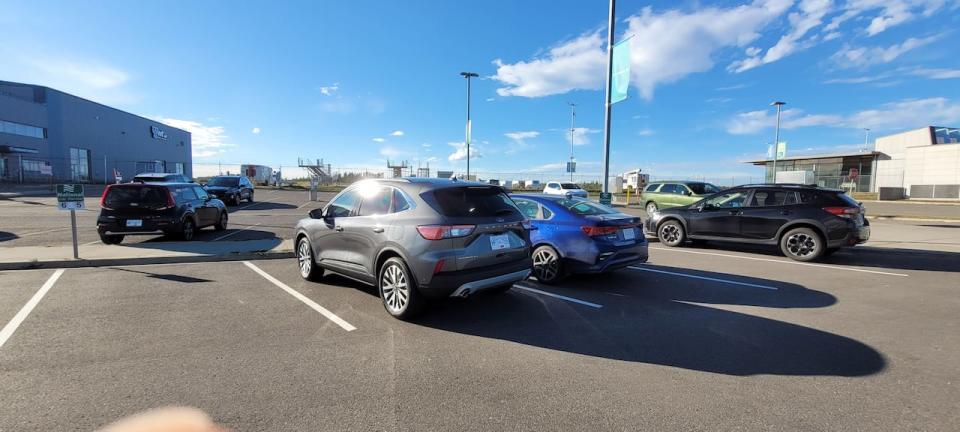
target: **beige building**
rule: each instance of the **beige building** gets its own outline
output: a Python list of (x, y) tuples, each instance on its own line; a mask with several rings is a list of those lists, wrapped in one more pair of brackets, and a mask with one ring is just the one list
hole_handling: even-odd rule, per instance
[(905, 197), (931, 199), (960, 199), (960, 128), (929, 126), (918, 129), (876, 138), (874, 151), (877, 152), (875, 189), (887, 198)]

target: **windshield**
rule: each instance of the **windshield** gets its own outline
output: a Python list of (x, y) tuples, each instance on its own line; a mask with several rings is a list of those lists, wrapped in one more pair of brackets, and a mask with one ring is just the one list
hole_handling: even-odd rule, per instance
[(497, 187), (454, 187), (435, 190), (426, 194), (432, 194), (435, 204), (430, 204), (444, 216), (453, 217), (488, 217), (518, 214), (519, 210), (511, 199)]
[(583, 199), (561, 199), (556, 202), (574, 214), (585, 216), (592, 215), (613, 214), (618, 212), (605, 206)]
[(712, 184), (708, 183), (687, 183), (687, 185), (695, 194), (700, 195), (709, 194), (718, 192), (722, 189)]
[(561, 188), (564, 189), (581, 189), (577, 184), (573, 183), (561, 183)]
[(110, 188), (104, 198), (104, 205), (109, 208), (141, 207), (139, 208), (164, 207), (167, 205), (167, 189), (157, 186), (121, 185), (117, 185)]
[(206, 185), (213, 186), (217, 186), (230, 187), (237, 186), (240, 178), (234, 177), (212, 177)]

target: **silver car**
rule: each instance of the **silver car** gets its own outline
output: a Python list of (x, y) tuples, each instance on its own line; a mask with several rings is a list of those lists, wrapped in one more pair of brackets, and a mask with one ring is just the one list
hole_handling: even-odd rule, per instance
[(365, 180), (353, 184), (334, 197), (325, 207), (311, 211), (309, 217), (298, 222), (295, 234), (295, 250), (301, 276), (306, 279), (316, 281), (327, 271), (376, 286), (387, 312), (400, 319), (408, 319), (422, 310), (429, 298), (464, 297), (482, 291), (503, 292), (529, 275), (532, 265), (529, 240), (529, 223), (501, 187), (481, 183), (442, 179), (411, 178)]

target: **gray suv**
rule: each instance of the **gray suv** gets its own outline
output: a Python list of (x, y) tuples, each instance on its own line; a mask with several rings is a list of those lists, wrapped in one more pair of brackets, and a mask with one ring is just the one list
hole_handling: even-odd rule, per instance
[(314, 210), (296, 225), (295, 248), (301, 277), (317, 281), (325, 271), (339, 274), (377, 287), (385, 308), (394, 318), (407, 319), (421, 311), (430, 298), (464, 297), (480, 291), (503, 292), (529, 275), (531, 268), (528, 222), (501, 187), (479, 183), (444, 179), (411, 178), (365, 180), (355, 183), (336, 196), (323, 208)]

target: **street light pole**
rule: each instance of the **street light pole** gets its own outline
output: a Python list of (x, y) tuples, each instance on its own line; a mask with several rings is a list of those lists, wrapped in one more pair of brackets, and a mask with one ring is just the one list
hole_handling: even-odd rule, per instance
[(867, 151), (869, 143), (869, 135), (870, 129), (868, 128), (864, 128), (865, 134), (865, 138), (863, 150), (864, 152)]
[(609, 193), (609, 170), (610, 148), (611, 111), (612, 81), (612, 72), (614, 31), (615, 19), (615, 0), (610, 0), (608, 21), (607, 54), (606, 87), (605, 96), (604, 143), (603, 160), (603, 175), (602, 190), (604, 194)]
[(461, 72), (460, 75), (467, 79), (467, 114), (465, 138), (467, 166), (466, 173), (466, 179), (470, 181), (470, 157), (471, 135), (472, 130), (471, 121), (471, 78), (478, 77), (478, 73), (466, 72)]
[[(575, 122), (575, 110), (576, 104), (567, 102), (571, 109), (571, 117), (570, 140), (570, 161), (572, 165), (574, 158), (574, 144)], [(570, 173), (570, 179), (573, 183), (574, 172), (571, 168)]]
[(773, 163), (772, 167), (773, 177), (773, 183), (776, 183), (776, 168), (778, 156), (779, 144), (779, 139), (781, 120), (781, 109), (785, 102), (780, 101), (776, 101), (771, 103), (772, 106), (776, 106), (777, 112), (777, 119), (775, 135), (774, 148)]

